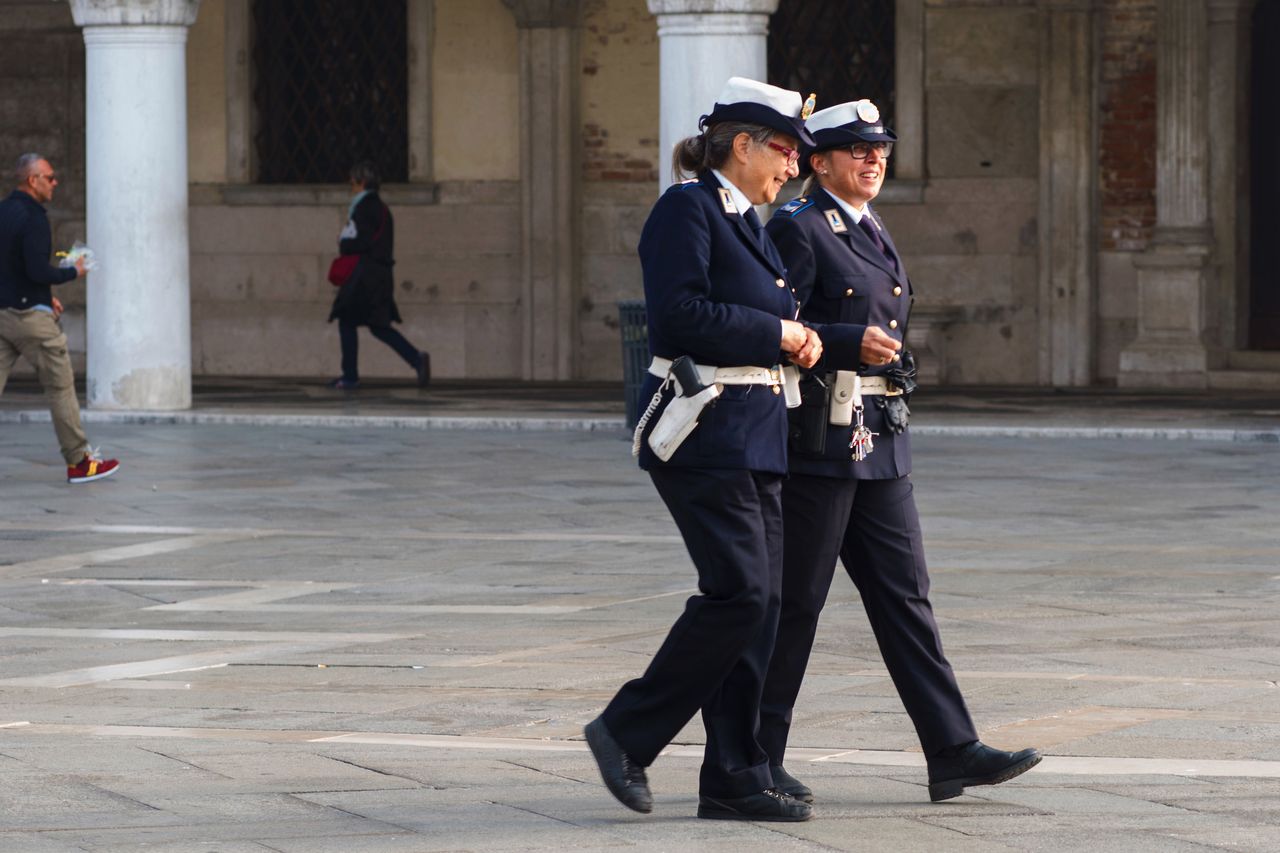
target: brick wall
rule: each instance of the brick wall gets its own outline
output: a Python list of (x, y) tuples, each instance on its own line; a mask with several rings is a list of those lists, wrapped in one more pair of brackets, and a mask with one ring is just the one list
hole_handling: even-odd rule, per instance
[(654, 156), (646, 157), (634, 153), (617, 150), (611, 143), (609, 130), (594, 123), (585, 123), (583, 131), (583, 161), (584, 179), (589, 182), (606, 181), (634, 182), (654, 184), (659, 179), (653, 158), (656, 154), (657, 140), (646, 138), (637, 140), (635, 144)]
[(1136, 252), (1145, 248), (1155, 224), (1156, 94), (1155, 42), (1156, 34), (1156, 0), (1114, 0), (1105, 5), (1101, 20), (1100, 145), (1100, 248), (1104, 251)]
[(584, 0), (581, 42), (583, 165), (583, 177), (586, 182), (638, 183), (654, 187), (658, 180), (658, 170), (666, 168), (660, 161), (657, 136), (659, 120), (659, 57), (656, 18), (649, 12), (645, 0)]

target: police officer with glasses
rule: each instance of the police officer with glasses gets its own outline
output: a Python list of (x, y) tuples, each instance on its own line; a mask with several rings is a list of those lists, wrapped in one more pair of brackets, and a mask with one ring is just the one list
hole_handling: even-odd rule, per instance
[(781, 259), (752, 206), (773, 202), (782, 186), (798, 173), (799, 147), (812, 141), (804, 127), (801, 94), (743, 78), (730, 78), (697, 134), (676, 145), (672, 171), (696, 177), (666, 190), (653, 209), (639, 239), (652, 363), (641, 396), (650, 402), (636, 433), (639, 457), (679, 528), (698, 574), (698, 587), (642, 676), (625, 684), (584, 732), (607, 788), (625, 806), (643, 813), (653, 809), (645, 769), (700, 709), (706, 732), (705, 757), (700, 771), (698, 817), (731, 820), (802, 821), (810, 818), (812, 807), (775, 789), (767, 753), (756, 740), (761, 690), (776, 628), (782, 577), (781, 483), (786, 473), (786, 415), (782, 364), (814, 365), (822, 353), (819, 336), (796, 320), (798, 306)]
[(784, 569), (782, 612), (762, 698), (760, 742), (769, 754), (775, 786), (797, 798), (812, 803), (813, 791), (786, 771), (783, 762), (794, 706), (839, 556), (860, 594), (882, 657), (927, 756), (930, 799), (937, 801), (959, 796), (967, 786), (998, 784), (1025, 772), (1041, 760), (1036, 749), (1008, 753), (981, 744), (941, 643), (928, 595), (930, 585), (912, 484), (907, 397), (915, 386), (913, 358), (903, 347), (913, 290), (896, 244), (869, 203), (879, 194), (896, 138), (870, 100), (858, 100), (818, 111), (806, 123), (816, 143), (805, 151), (804, 170), (811, 173), (800, 197), (779, 209), (766, 226), (787, 267), (805, 318), (820, 331), (826, 348), (821, 364), (801, 381), (803, 405), (791, 412), (790, 477), (783, 483)]

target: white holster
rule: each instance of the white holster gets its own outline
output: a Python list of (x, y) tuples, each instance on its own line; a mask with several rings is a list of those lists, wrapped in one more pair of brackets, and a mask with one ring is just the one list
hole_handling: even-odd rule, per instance
[(720, 394), (720, 387), (713, 384), (705, 387), (693, 397), (674, 396), (663, 412), (648, 439), (649, 446), (657, 457), (664, 462), (668, 461), (682, 443), (695, 428), (702, 410)]

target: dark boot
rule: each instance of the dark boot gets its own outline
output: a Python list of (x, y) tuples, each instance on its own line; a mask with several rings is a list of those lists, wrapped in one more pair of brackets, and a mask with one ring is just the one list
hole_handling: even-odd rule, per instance
[(584, 733), (588, 744), (597, 763), (603, 781), (610, 792), (626, 807), (642, 813), (652, 812), (652, 798), (644, 768), (634, 762), (614, 739), (601, 719), (597, 718), (586, 726)]
[(812, 816), (812, 807), (774, 788), (769, 788), (759, 793), (737, 798), (715, 798), (700, 794), (697, 817), (705, 819), (756, 821), (791, 822), (808, 821)]
[(770, 770), (774, 786), (779, 791), (805, 803), (813, 803), (814, 799), (812, 790), (806, 785), (788, 773), (782, 765), (771, 765)]
[(997, 750), (976, 741), (966, 744), (946, 749), (927, 759), (930, 799), (935, 802), (961, 795), (966, 787), (999, 784), (1022, 774), (1040, 762), (1042, 757), (1035, 748), (1029, 748), (1014, 753)]

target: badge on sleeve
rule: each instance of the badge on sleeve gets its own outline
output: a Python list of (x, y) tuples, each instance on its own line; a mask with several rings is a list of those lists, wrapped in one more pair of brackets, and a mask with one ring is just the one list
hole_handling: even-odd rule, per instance
[(846, 233), (848, 230), (840, 214), (839, 210), (834, 208), (823, 211), (829, 225), (834, 233), (839, 234)]
[(721, 187), (718, 191), (724, 212), (727, 214), (737, 214), (738, 212), (731, 192), (728, 188)]

